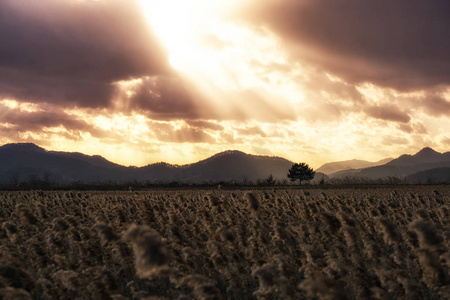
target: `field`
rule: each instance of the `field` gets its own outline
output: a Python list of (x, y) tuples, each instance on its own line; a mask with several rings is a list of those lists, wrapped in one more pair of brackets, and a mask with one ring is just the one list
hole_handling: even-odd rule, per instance
[(0, 299), (290, 299), (450, 299), (450, 185), (413, 187), (352, 189), (267, 189), (250, 191), (232, 190), (186, 190), (121, 192), (41, 191), (0, 192)]

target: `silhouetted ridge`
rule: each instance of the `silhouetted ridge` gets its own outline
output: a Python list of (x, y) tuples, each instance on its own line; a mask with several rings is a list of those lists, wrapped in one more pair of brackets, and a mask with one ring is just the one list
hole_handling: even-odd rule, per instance
[(372, 162), (361, 160), (355, 160), (357, 159), (327, 163), (318, 168), (315, 172), (321, 172), (327, 174), (331, 174), (339, 172), (365, 168), (370, 167), (386, 164), (392, 160), (392, 158), (387, 158), (376, 162)]
[[(184, 165), (173, 165), (163, 162), (153, 164), (143, 167), (126, 167), (113, 163), (98, 155), (91, 156), (79, 153), (48, 151), (31, 143), (19, 143), (0, 146), (0, 182), (26, 181), (32, 178), (37, 179), (50, 178), (51, 181), (58, 183), (105, 181), (122, 182), (132, 180), (154, 182), (169, 182), (196, 183), (226, 181), (231, 182), (253, 182), (266, 179), (270, 175), (279, 180), (286, 180), (287, 171), (292, 166), (292, 162), (281, 157), (253, 155), (235, 150), (223, 151), (208, 158), (195, 163)], [(403, 155), (383, 165), (359, 169), (341, 171), (330, 174), (330, 178), (348, 178), (346, 177), (373, 179), (393, 177), (422, 181), (428, 178), (435, 180), (447, 180), (446, 173), (450, 167), (450, 152), (442, 153), (437, 152), (428, 147), (412, 155)], [(317, 170), (316, 175), (316, 182), (323, 177), (329, 179)], [(351, 160), (353, 163), (362, 161)], [(415, 176), (409, 176), (421, 172)]]
[(398, 158), (393, 160), (386, 165), (397, 166), (409, 166), (427, 163), (435, 163), (439, 162), (446, 161), (446, 155), (441, 153), (437, 152), (431, 148), (426, 147), (413, 155), (403, 155)]
[(119, 168), (124, 166), (122, 166), (111, 162), (99, 155), (92, 155), (94, 156), (87, 155), (77, 152), (66, 152), (52, 151), (48, 151), (49, 152), (47, 153), (54, 154), (59, 157), (66, 157), (64, 158), (74, 159), (86, 162), (92, 165), (101, 167), (110, 168)]
[(0, 150), (9, 150), (16, 151), (41, 152), (47, 152), (46, 150), (32, 143), (9, 143), (11, 144), (6, 144), (0, 147)]
[[(450, 167), (450, 156), (449, 152), (443, 154), (436, 151), (429, 147), (425, 147), (414, 155), (402, 155), (384, 165), (361, 169), (343, 171), (330, 174), (330, 178), (360, 178), (375, 179), (391, 177), (396, 177), (402, 179), (406, 178), (407, 182), (417, 179), (417, 182), (422, 182), (424, 177), (427, 176), (430, 178), (444, 178), (440, 175), (432, 176), (433, 173), (437, 173), (439, 168), (439, 174), (443, 173), (442, 168), (446, 168)], [(421, 174), (412, 177), (411, 175), (421, 172)]]
[(33, 144), (10, 144), (0, 147), (0, 164), (2, 167), (0, 170), (0, 182), (17, 180), (22, 181), (41, 180), (46, 178), (54, 182), (64, 183), (76, 181), (95, 181), (118, 180), (122, 177), (124, 172), (127, 168), (114, 164), (99, 156), (90, 156), (79, 153), (75, 153), (48, 151)]
[(441, 158), (442, 155), (443, 154), (436, 151), (429, 147), (426, 147), (424, 148), (416, 154), (413, 156), (416, 157), (418, 159), (424, 159), (437, 158)]
[[(249, 154), (236, 150), (227, 150), (222, 152), (221, 152), (214, 155), (210, 157), (203, 160), (201, 160), (198, 162), (197, 163), (205, 163), (218, 159), (224, 159), (230, 157), (244, 157)], [(195, 164), (197, 164), (196, 163), (192, 163)]]
[(190, 182), (229, 181), (235, 181), (239, 182), (248, 181), (253, 181), (266, 178), (271, 174), (277, 179), (285, 179), (287, 170), (293, 163), (283, 158), (276, 157), (252, 155), (236, 150), (228, 150), (216, 154), (210, 157), (195, 163), (175, 167), (172, 165), (159, 163), (146, 166), (137, 170), (138, 177), (150, 180)]
[(79, 181), (83, 182), (102, 181), (115, 181), (120, 182), (132, 180), (156, 182), (175, 182), (195, 183), (225, 181), (248, 182), (267, 178), (270, 174), (276, 179), (286, 179), (286, 174), (292, 163), (285, 159), (278, 157), (252, 155), (236, 150), (225, 151), (198, 162), (185, 165), (174, 165), (163, 162), (148, 165), (144, 167), (126, 167), (115, 164), (97, 155), (91, 156), (78, 153), (48, 151), (33, 144), (9, 144), (0, 147), (0, 182), (8, 182), (14, 178), (25, 181), (31, 178), (40, 178), (49, 177), (53, 182), (64, 183)]

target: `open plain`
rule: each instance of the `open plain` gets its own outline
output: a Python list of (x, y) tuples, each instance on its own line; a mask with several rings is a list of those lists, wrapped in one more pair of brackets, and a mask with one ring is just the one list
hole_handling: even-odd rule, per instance
[(276, 299), (450, 299), (450, 186), (402, 186), (391, 187), (312, 189), (206, 190), (157, 190), (117, 192), (82, 191), (21, 191), (0, 193), (0, 295), (5, 299)]

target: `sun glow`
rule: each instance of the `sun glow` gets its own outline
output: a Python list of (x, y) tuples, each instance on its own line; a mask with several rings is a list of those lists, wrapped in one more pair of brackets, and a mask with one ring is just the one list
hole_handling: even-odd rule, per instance
[(250, 74), (250, 64), (255, 61), (283, 63), (284, 58), (277, 45), (268, 32), (264, 33), (254, 31), (236, 24), (231, 20), (227, 16), (231, 11), (244, 4), (247, 0), (167, 0), (163, 1), (157, 0), (139, 0), (152, 28), (167, 49), (172, 66), (180, 72), (197, 81), (203, 81), (206, 77), (215, 85), (220, 88), (231, 89), (238, 89), (261, 85), (260, 80), (255, 78), (255, 74)]
[[(304, 98), (302, 90), (298, 88), (295, 72), (290, 72), (291, 76), (286, 76), (285, 71), (292, 67), (287, 65), (287, 53), (280, 46), (274, 35), (270, 32), (262, 28), (256, 29), (245, 26), (233, 20), (230, 15), (244, 5), (248, 0), (168, 0), (164, 1), (152, 0), (140, 0), (144, 11), (148, 18), (150, 25), (168, 51), (171, 64), (185, 79), (192, 84), (209, 100), (209, 104), (203, 103), (226, 118), (231, 114), (239, 113), (249, 119), (267, 118), (267, 114), (262, 114), (255, 110), (255, 105), (261, 105), (265, 107), (272, 107), (273, 112), (285, 107), (290, 114), (293, 110), (290, 104), (296, 104)], [(297, 73), (302, 71), (300, 66), (295, 66)], [(272, 99), (277, 99), (277, 103)]]
[(170, 60), (173, 66), (178, 69), (184, 69), (189, 67), (193, 64), (197, 64), (201, 59), (201, 45), (201, 36), (208, 33), (217, 23), (216, 18), (226, 10), (232, 6), (235, 1), (181, 0), (140, 0), (149, 21), (156, 34), (166, 47), (170, 55)]

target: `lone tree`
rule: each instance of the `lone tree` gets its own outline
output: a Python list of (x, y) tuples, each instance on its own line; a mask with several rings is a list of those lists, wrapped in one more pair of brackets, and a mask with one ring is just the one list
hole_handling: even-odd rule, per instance
[(276, 183), (276, 182), (272, 174), (270, 174), (265, 180), (265, 184), (269, 186), (275, 185)]
[(315, 171), (311, 168), (310, 168), (308, 164), (304, 163), (296, 163), (292, 165), (292, 166), (289, 170), (287, 176), (292, 182), (299, 180), (299, 184), (301, 185), (302, 180), (311, 180), (313, 179), (315, 175)]

